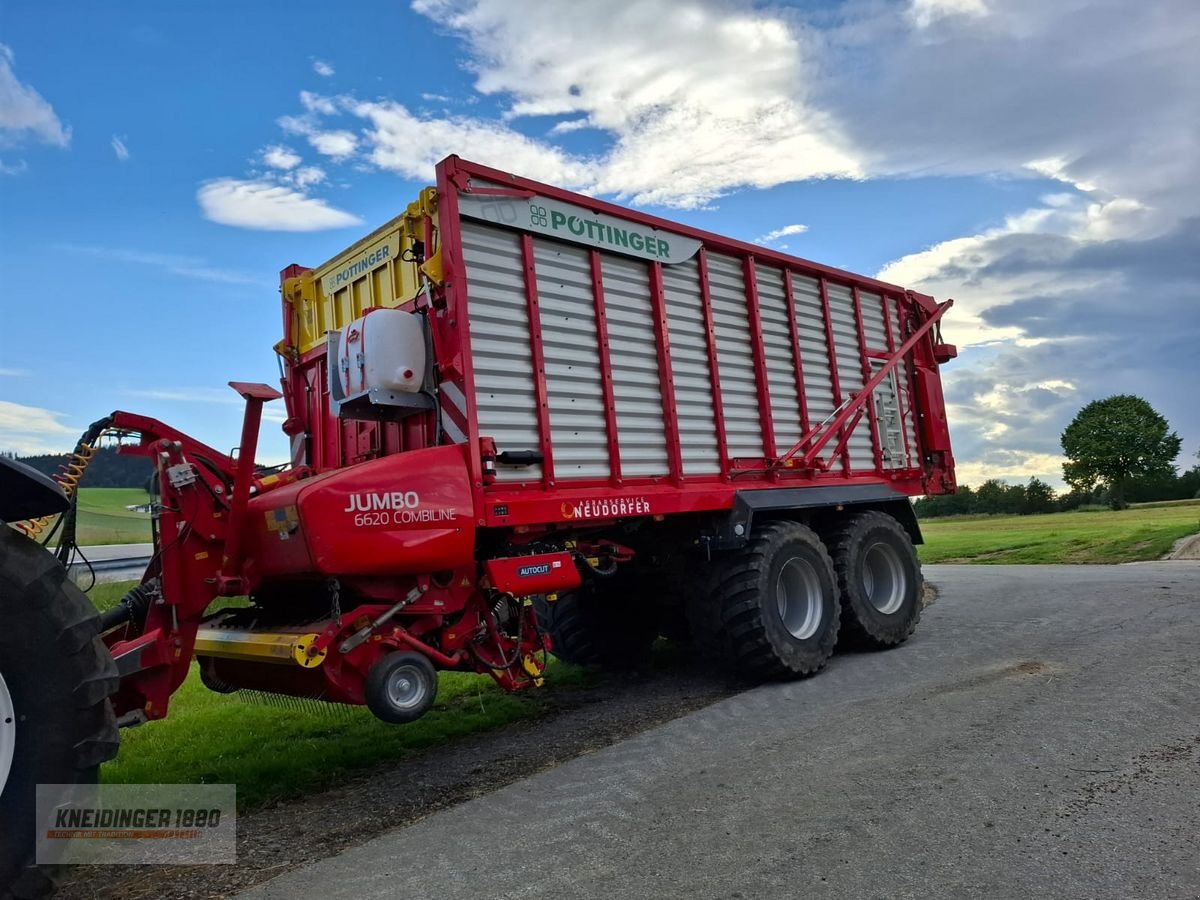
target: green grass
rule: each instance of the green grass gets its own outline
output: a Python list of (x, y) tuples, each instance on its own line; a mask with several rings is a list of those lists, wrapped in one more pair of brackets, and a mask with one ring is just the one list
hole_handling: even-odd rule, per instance
[(1072, 512), (1025, 516), (977, 516), (922, 520), (921, 527), (926, 543), (919, 549), (922, 561), (928, 563), (955, 562), (999, 564), (1022, 563), (1115, 563), (1156, 559), (1169, 552), (1177, 539), (1200, 531), (1200, 511), (1194, 504), (1184, 503), (1142, 505), (1118, 512), (1112, 510)]
[[(239, 806), (243, 810), (337, 784), (349, 774), (399, 759), (457, 738), (539, 716), (546, 711), (554, 686), (585, 683), (593, 677), (588, 671), (551, 660), (545, 688), (519, 694), (505, 694), (488, 676), (463, 673), (440, 673), (438, 700), (432, 710), (417, 722), (400, 727), (379, 722), (364, 708), (315, 703), (270, 705), (208, 691), (200, 682), (196, 665), (172, 699), (167, 719), (123, 731), (119, 757), (103, 766), (101, 777), (107, 783), (236, 783)], [(90, 594), (100, 609), (113, 605), (134, 582), (98, 585)]]
[(149, 498), (144, 490), (133, 488), (82, 488), (79, 493), (77, 527), (77, 540), (80, 545), (135, 543), (147, 543), (151, 541), (150, 515), (143, 513), (127, 511), (126, 506), (146, 503)]

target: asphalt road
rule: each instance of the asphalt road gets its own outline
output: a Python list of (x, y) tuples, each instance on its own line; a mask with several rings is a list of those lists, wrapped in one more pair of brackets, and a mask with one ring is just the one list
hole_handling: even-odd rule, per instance
[(91, 563), (96, 580), (102, 582), (140, 579), (153, 553), (153, 544), (149, 543), (140, 544), (112, 544), (83, 546), (70, 567), (72, 574), (81, 577), (86, 575), (88, 571), (87, 563)]
[(888, 653), (841, 655), (815, 680), (755, 689), (375, 839), (355, 849), (265, 883), (242, 897), (401, 898), (841, 898), (1200, 898), (1200, 562), (1172, 562), (1109, 567), (927, 567), (942, 592), (908, 645)]

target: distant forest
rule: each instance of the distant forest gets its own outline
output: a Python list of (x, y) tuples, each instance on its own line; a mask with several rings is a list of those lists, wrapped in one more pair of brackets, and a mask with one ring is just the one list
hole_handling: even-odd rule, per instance
[[(153, 470), (151, 463), (146, 457), (119, 454), (115, 448), (101, 448), (89, 463), (82, 486), (91, 487), (145, 488)], [(43, 473), (53, 477), (68, 458), (69, 454), (47, 454), (32, 456), (17, 456), (13, 454), (5, 454)]]

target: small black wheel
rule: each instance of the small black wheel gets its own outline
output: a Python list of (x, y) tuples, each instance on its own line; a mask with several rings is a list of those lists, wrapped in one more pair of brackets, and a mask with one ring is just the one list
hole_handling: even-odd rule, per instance
[(914, 630), (920, 618), (923, 581), (918, 557), (908, 533), (896, 519), (884, 513), (873, 511), (859, 514), (845, 521), (830, 537), (841, 600), (844, 643), (870, 649), (880, 649), (895, 646), (905, 641)]
[(810, 528), (792, 521), (776, 521), (757, 526), (747, 546), (715, 564), (696, 622), (699, 627), (719, 628), (714, 637), (720, 656), (740, 674), (757, 679), (801, 677), (817, 673), (833, 653), (839, 626), (837, 589), (832, 562), (822, 541)]
[(388, 654), (376, 662), (369, 670), (364, 687), (366, 704), (373, 714), (381, 720), (395, 724), (406, 724), (419, 718), (431, 708), (436, 697), (438, 684), (436, 669), (426, 656), (412, 651), (401, 651)]

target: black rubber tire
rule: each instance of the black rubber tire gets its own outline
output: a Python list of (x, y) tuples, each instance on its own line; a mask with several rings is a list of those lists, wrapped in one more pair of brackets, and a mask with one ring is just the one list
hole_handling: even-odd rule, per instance
[[(694, 606), (693, 620), (697, 629), (708, 631), (707, 646), (716, 648), (717, 655), (739, 675), (757, 680), (806, 677), (822, 669), (834, 651), (840, 622), (836, 582), (832, 561), (821, 539), (809, 527), (792, 521), (777, 521), (756, 525), (750, 541), (742, 550), (715, 561), (707, 588)], [(777, 596), (784, 567), (794, 559), (801, 564), (797, 567), (815, 588), (813, 612), (817, 617), (809, 634), (797, 638), (785, 624)]]
[(551, 640), (553, 654), (561, 660), (578, 665), (625, 669), (641, 667), (649, 662), (651, 649), (658, 636), (658, 606), (623, 578), (615, 577), (598, 585), (586, 585), (576, 590), (560, 594), (557, 600), (549, 601), (543, 596), (535, 597), (534, 606), (539, 625)]
[[(377, 718), (393, 724), (408, 724), (423, 716), (434, 705), (438, 687), (437, 672), (431, 661), (423, 654), (413, 651), (397, 651), (384, 656), (373, 665), (369, 671), (364, 686), (366, 705)], [(418, 691), (411, 704), (399, 705), (389, 691), (389, 685), (393, 678), (411, 678)]]
[(36, 785), (95, 783), (99, 764), (116, 756), (119, 738), (110, 700), (119, 683), (116, 666), (98, 636), (99, 618), (88, 597), (69, 580), (66, 570), (48, 551), (0, 522), (0, 668), (15, 709), (16, 741), (12, 766), (0, 796), (0, 899), (44, 897), (52, 888), (52, 872), (33, 865)]
[[(829, 536), (841, 599), (843, 645), (861, 649), (884, 649), (901, 644), (912, 634), (920, 619), (923, 581), (919, 559), (908, 532), (895, 518), (882, 512), (868, 511), (847, 519)], [(898, 604), (892, 611), (883, 611), (871, 600), (876, 578), (867, 578), (869, 568), (873, 572), (880, 564), (880, 551), (872, 552), (873, 564), (868, 562), (867, 553), (880, 543), (889, 548), (882, 556), (893, 559), (905, 582), (897, 586)]]

